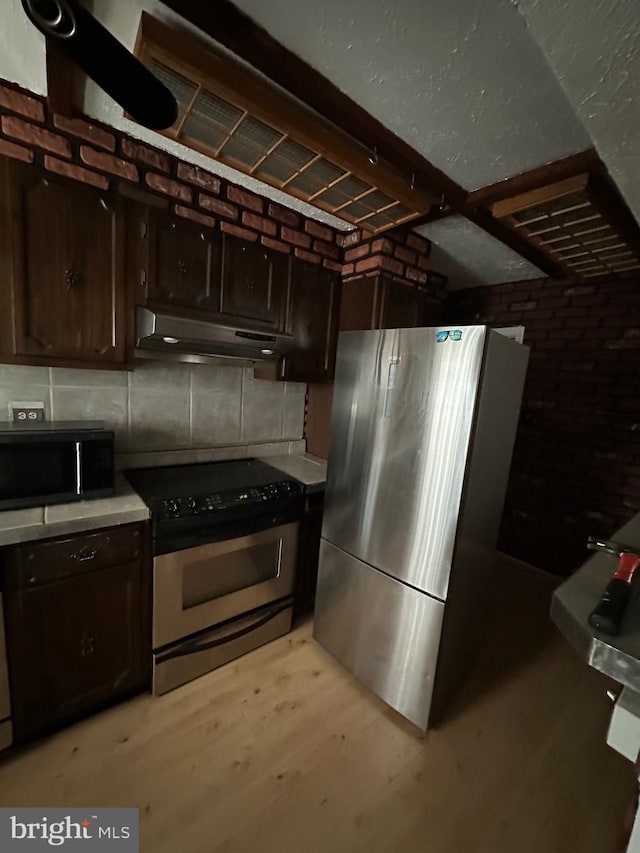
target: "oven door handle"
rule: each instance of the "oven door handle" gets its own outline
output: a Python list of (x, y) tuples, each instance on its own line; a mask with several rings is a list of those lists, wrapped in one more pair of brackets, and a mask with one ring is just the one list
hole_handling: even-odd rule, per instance
[(156, 663), (165, 662), (172, 659), (211, 649), (239, 639), (266, 624), (292, 605), (292, 598), (287, 598), (271, 608), (265, 613), (254, 620), (244, 624), (243, 627), (231, 633), (225, 633), (213, 639), (197, 638), (183, 642), (179, 647), (162, 652), (156, 654)]

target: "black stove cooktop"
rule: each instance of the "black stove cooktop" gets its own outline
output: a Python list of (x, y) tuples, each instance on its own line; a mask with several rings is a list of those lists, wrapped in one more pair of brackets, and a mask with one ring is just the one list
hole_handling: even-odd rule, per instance
[(299, 482), (258, 459), (243, 459), (227, 461), (129, 470), (123, 473), (151, 510), (155, 554), (165, 553), (198, 544), (246, 535), (257, 530), (300, 519), (303, 507), (303, 487)]

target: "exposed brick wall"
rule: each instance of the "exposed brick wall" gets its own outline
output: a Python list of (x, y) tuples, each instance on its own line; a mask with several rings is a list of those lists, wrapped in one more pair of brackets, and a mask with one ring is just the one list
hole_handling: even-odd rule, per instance
[(609, 536), (640, 509), (640, 335), (640, 278), (616, 279), (594, 283), (568, 283), (546, 280), (470, 289), (451, 293), (445, 306), (446, 323), (486, 323), (499, 326), (525, 325), (525, 343), (532, 348), (523, 404), (523, 415), (517, 438), (500, 539), (501, 550), (556, 574), (569, 574), (586, 559), (585, 541), (589, 534)]
[[(253, 242), (259, 239), (263, 245), (347, 275), (385, 271), (406, 282), (423, 285), (426, 281), (430, 243), (417, 235), (405, 232), (374, 239), (357, 229), (346, 234), (281, 206), (155, 148), (87, 118), (69, 118), (49, 113), (45, 99), (0, 80), (0, 155), (40, 165), (46, 169), (104, 190), (139, 184), (145, 191), (168, 199), (178, 215)], [(356, 245), (356, 264), (347, 257)]]
[(395, 230), (388, 232), (381, 236), (369, 236), (357, 229), (346, 234), (338, 235), (337, 242), (344, 249), (344, 258), (343, 277), (345, 281), (367, 274), (390, 273), (394, 279), (410, 284), (427, 285), (427, 273), (430, 268), (429, 258), (431, 245), (429, 241), (410, 231)]
[(82, 117), (70, 118), (49, 113), (45, 99), (0, 80), (0, 154), (28, 163), (35, 163), (50, 171), (104, 190), (118, 190), (121, 185), (138, 185), (147, 192), (166, 198), (178, 215), (253, 242), (260, 239), (263, 245), (288, 254), (295, 254), (307, 261), (341, 272), (343, 251), (338, 241), (341, 232), (274, 204), (261, 197), (140, 141), (131, 138), (114, 129)]

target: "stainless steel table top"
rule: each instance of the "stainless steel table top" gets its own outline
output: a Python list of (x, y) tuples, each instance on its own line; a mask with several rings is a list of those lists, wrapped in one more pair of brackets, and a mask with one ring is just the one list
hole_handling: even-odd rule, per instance
[[(640, 585), (634, 584), (632, 595), (625, 613), (620, 633), (616, 638), (596, 632), (588, 623), (588, 615), (595, 606), (617, 566), (617, 558), (597, 551), (582, 567), (556, 590), (552, 599), (551, 618), (573, 647), (588, 664), (618, 682), (640, 692)], [(609, 538), (640, 549), (640, 513)]]

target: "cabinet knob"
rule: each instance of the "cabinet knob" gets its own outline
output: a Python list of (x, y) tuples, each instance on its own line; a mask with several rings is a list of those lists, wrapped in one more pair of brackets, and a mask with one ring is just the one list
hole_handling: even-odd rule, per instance
[(64, 274), (66, 286), (66, 289), (70, 291), (74, 291), (79, 289), (81, 285), (81, 275), (75, 264), (74, 264), (69, 267), (65, 268)]
[(38, 328), (31, 334), (31, 337), (40, 348), (45, 351), (49, 351), (53, 348), (53, 344), (46, 341), (44, 337)]
[(182, 259), (178, 259), (178, 269), (181, 275), (186, 275), (188, 271), (188, 266), (186, 262)]
[(93, 654), (95, 651), (95, 639), (89, 632), (85, 630), (80, 641), (80, 652), (82, 657), (86, 657)]

